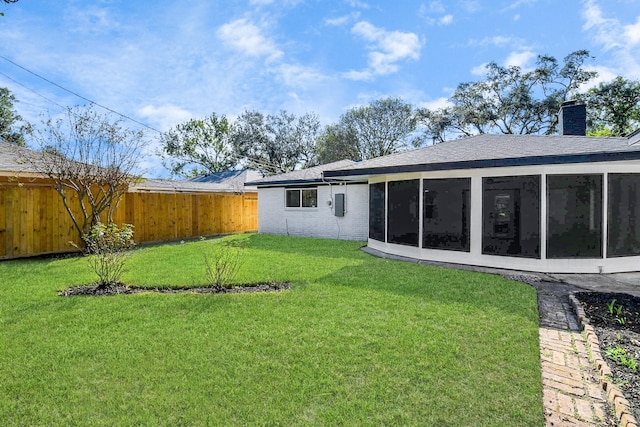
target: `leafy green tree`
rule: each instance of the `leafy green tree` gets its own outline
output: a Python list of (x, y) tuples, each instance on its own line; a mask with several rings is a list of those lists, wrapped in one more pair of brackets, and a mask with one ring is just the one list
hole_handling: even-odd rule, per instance
[(185, 177), (191, 177), (232, 170), (237, 166), (238, 162), (234, 154), (230, 139), (230, 124), (224, 115), (219, 117), (214, 113), (203, 119), (192, 119), (171, 129), (161, 137), (163, 164), (170, 169), (173, 175), (181, 175)]
[(342, 115), (338, 123), (334, 125), (328, 126), (318, 142), (318, 150), (320, 162), (325, 163), (342, 159), (363, 160), (394, 153), (422, 145), (425, 136), (417, 132), (418, 119), (413, 107), (397, 98), (385, 98), (373, 102), (368, 105), (353, 108)]
[(359, 148), (358, 140), (354, 132), (339, 123), (326, 126), (324, 131), (317, 141), (317, 153), (320, 165), (346, 159), (353, 159), (357, 160), (362, 158)]
[(281, 110), (277, 115), (265, 115), (256, 111), (245, 111), (236, 121), (232, 127), (232, 142), (237, 157), (244, 166), (258, 171), (266, 175), (274, 175), (312, 166), (317, 164), (316, 151), (316, 142), (319, 136), (320, 123), (317, 115), (308, 113), (299, 117)]
[(627, 80), (619, 76), (609, 82), (601, 83), (596, 87), (590, 89), (587, 93), (580, 96), (580, 100), (584, 101), (587, 105), (587, 132), (592, 135), (603, 136), (621, 136), (631, 133), (640, 125), (640, 82)]
[(23, 134), (26, 130), (27, 125), (22, 122), (22, 118), (14, 111), (14, 103), (17, 101), (14, 95), (6, 88), (0, 88), (0, 140), (20, 146), (25, 146), (25, 140)]
[(572, 98), (583, 84), (596, 77), (597, 72), (584, 70), (584, 63), (591, 58), (587, 50), (579, 50), (566, 56), (562, 67), (553, 56), (539, 56), (534, 70), (524, 70), (518, 66), (503, 67), (493, 63), (487, 64), (487, 74), (483, 81), (460, 83), (449, 100), (450, 106), (432, 111), (425, 109), (421, 111), (421, 120), (430, 135), (437, 141), (443, 141), (452, 135), (465, 136), (488, 133), (521, 134), (552, 134), (556, 132), (558, 120), (557, 113), (563, 101)]

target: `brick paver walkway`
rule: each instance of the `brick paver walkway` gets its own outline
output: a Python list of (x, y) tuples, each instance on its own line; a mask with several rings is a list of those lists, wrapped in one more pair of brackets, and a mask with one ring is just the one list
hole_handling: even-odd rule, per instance
[(607, 408), (606, 399), (597, 374), (588, 358), (585, 338), (581, 334), (577, 321), (567, 301), (555, 295), (539, 294), (539, 305), (544, 306), (546, 316), (541, 318), (540, 335), (540, 343), (544, 405), (546, 425), (555, 427), (574, 426), (597, 426), (608, 425), (605, 420)]

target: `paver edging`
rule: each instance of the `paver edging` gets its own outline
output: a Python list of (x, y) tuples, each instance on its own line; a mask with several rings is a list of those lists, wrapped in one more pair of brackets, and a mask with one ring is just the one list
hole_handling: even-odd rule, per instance
[(607, 399), (614, 409), (616, 418), (621, 427), (637, 427), (640, 425), (633, 415), (629, 403), (620, 389), (612, 381), (612, 372), (602, 355), (599, 342), (594, 328), (590, 323), (586, 315), (584, 310), (573, 293), (569, 293), (569, 298), (574, 309), (582, 330), (585, 335), (587, 344), (594, 363), (600, 375), (601, 386), (606, 393)]

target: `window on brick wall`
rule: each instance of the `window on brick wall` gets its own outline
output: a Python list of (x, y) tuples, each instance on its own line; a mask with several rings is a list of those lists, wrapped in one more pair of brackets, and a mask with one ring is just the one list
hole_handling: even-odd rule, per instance
[(285, 202), (287, 208), (317, 208), (317, 188), (310, 188), (308, 189), (287, 189), (285, 192)]

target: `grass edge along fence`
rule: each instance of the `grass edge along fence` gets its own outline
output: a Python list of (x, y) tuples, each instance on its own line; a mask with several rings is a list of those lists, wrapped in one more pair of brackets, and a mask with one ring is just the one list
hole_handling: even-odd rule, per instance
[[(201, 236), (257, 231), (257, 192), (247, 192), (240, 194), (225, 192), (178, 192), (130, 191), (121, 199), (114, 217), (116, 224), (133, 224), (135, 241), (140, 243), (169, 241)], [(38, 178), (18, 181), (0, 177), (0, 259), (6, 259), (77, 251), (69, 242), (80, 243), (80, 238), (58, 194), (47, 180)]]

